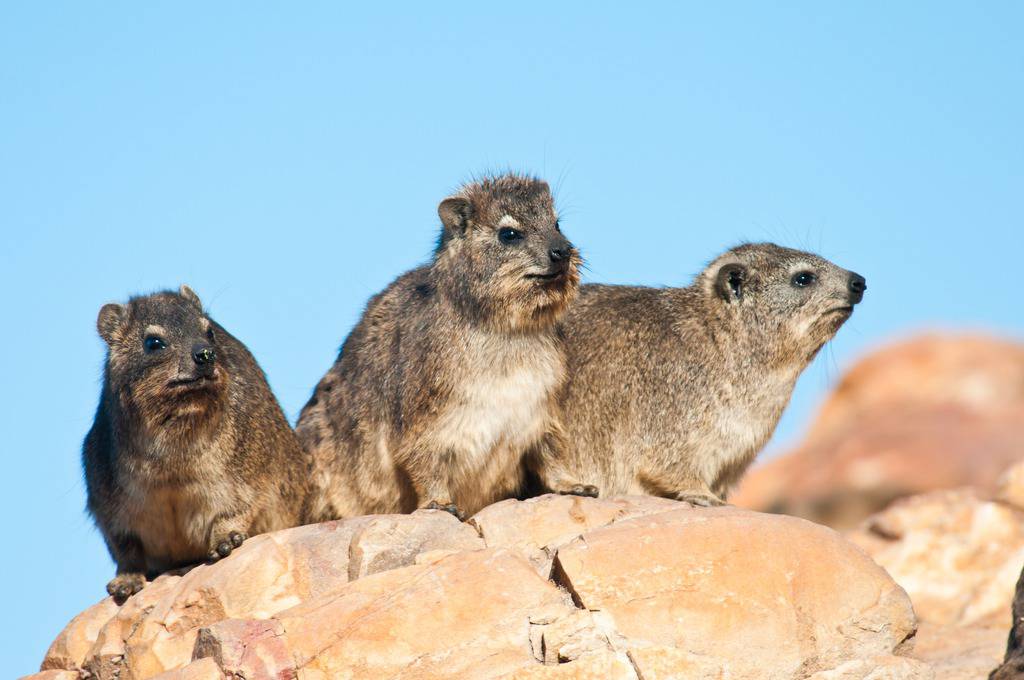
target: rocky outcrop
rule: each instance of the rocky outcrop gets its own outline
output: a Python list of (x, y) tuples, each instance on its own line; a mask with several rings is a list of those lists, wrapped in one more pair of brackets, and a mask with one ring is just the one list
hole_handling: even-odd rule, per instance
[(224, 561), (157, 579), (119, 609), (106, 599), (76, 617), (53, 643), (38, 678), (160, 679), (259, 678), (619, 678), (932, 678), (928, 665), (909, 657), (915, 629), (915, 617), (905, 592), (861, 550), (832, 530), (795, 518), (766, 515), (730, 507), (710, 509), (654, 498), (591, 499), (547, 496), (494, 504), (463, 525), (444, 512), (423, 511), (403, 516), (374, 516), (293, 529), (253, 538)]
[(1013, 598), (1014, 586), (1024, 561), (1024, 511), (1006, 504), (982, 498), (974, 489), (935, 492), (902, 500), (866, 521), (863, 529), (850, 533), (849, 538), (862, 547), (900, 583), (909, 594), (921, 620), (946, 625), (1009, 626), (1008, 607)]
[(896, 499), (933, 490), (970, 486), (984, 493), (994, 492), (1003, 471), (1014, 462), (1024, 459), (1024, 345), (985, 337), (928, 335), (887, 347), (862, 360), (847, 373), (823, 407), (802, 446), (751, 470), (731, 501), (743, 507), (800, 516), (838, 528), (849, 528)]
[(969, 488), (934, 492), (904, 499), (873, 516), (847, 536), (889, 572), (910, 596), (921, 624), (913, 647), (915, 658), (929, 663), (941, 680), (965, 680), (985, 677), (1002, 659), (1011, 622), (1016, 621), (1010, 610), (1018, 578), (1024, 565), (1024, 504), (1024, 464), (1018, 464), (1004, 475), (1001, 487), (993, 495)]

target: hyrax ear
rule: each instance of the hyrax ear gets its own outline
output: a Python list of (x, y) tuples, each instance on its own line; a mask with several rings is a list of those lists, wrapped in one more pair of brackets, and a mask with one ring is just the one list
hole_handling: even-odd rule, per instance
[(179, 289), (179, 295), (195, 306), (198, 310), (202, 311), (202, 304), (200, 299), (198, 296), (189, 286), (182, 284)]
[(108, 303), (103, 306), (100, 311), (97, 320), (97, 329), (99, 334), (108, 345), (111, 344), (124, 324), (126, 316), (126, 310), (124, 306), (116, 303)]
[(468, 222), (473, 212), (472, 205), (469, 200), (461, 197), (450, 197), (443, 200), (438, 207), (438, 214), (444, 226), (445, 232), (449, 235), (460, 235), (464, 233)]
[(747, 279), (747, 270), (746, 266), (736, 263), (731, 263), (722, 266), (717, 273), (715, 287), (718, 294), (727, 302), (736, 302), (742, 299)]

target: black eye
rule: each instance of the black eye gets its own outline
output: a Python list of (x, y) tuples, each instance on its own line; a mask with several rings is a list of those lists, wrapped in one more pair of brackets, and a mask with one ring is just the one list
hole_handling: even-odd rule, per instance
[(804, 271), (798, 273), (793, 276), (791, 281), (793, 286), (800, 287), (806, 287), (814, 283), (817, 279), (816, 275), (811, 272)]
[(164, 340), (156, 336), (147, 336), (144, 340), (144, 347), (147, 352), (153, 352), (165, 349), (167, 345)]
[(561, 233), (560, 225), (560, 221), (556, 221), (554, 227), (556, 231), (557, 232)]
[(511, 228), (501, 228), (498, 233), (499, 240), (503, 243), (508, 244), (516, 243), (524, 238), (522, 232)]
[(213, 327), (209, 327), (206, 332), (206, 337), (211, 341), (215, 340), (214, 339), (214, 332), (212, 328)]

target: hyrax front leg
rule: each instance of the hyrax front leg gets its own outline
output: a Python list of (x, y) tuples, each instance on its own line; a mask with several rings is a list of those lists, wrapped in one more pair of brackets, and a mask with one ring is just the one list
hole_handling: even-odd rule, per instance
[(213, 523), (210, 531), (208, 544), (209, 548), (207, 558), (211, 563), (227, 557), (237, 548), (241, 546), (247, 537), (255, 514), (255, 510), (249, 510), (244, 512), (232, 515), (221, 515)]
[(583, 475), (571, 471), (565, 460), (566, 444), (564, 436), (559, 427), (555, 427), (547, 433), (531, 457), (536, 463), (537, 472), (544, 486), (550, 491), (557, 494), (598, 498), (600, 490), (597, 485), (584, 483)]
[[(442, 485), (433, 485), (433, 488), (428, 488), (423, 490), (417, 489), (417, 494), (421, 504), (421, 509), (442, 510), (451, 514), (461, 521), (465, 521), (465, 513), (451, 500), (449, 491)], [(424, 504), (423, 505), (423, 501), (428, 501)]]
[(114, 600), (116, 604), (121, 605), (132, 595), (142, 590), (146, 584), (145, 569), (145, 558), (141, 541), (133, 535), (107, 536), (109, 549), (117, 565), (117, 572), (115, 578), (108, 582), (106, 589), (108, 593)]
[(447, 482), (448, 472), (452, 463), (449, 457), (441, 457), (432, 477), (411, 476), (418, 503), (420, 509), (442, 510), (448, 512), (461, 521), (465, 520), (465, 514), (453, 501), (449, 486)]

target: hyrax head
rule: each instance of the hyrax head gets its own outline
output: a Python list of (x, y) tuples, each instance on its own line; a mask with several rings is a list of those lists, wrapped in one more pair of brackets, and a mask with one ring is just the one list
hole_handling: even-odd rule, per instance
[(183, 420), (215, 415), (219, 411), (228, 376), (218, 344), (223, 330), (204, 314), (199, 297), (184, 284), (177, 293), (168, 291), (133, 298), (125, 305), (111, 303), (102, 307), (97, 320), (97, 330), (108, 346), (106, 375), (109, 387), (124, 407), (152, 426), (184, 425)]
[(704, 288), (714, 302), (723, 308), (727, 317), (732, 318), (740, 329), (754, 339), (764, 342), (764, 351), (783, 361), (805, 362), (810, 360), (852, 314), (854, 306), (862, 300), (866, 286), (865, 278), (816, 255), (767, 243), (742, 245), (726, 252), (712, 263), (702, 275)]
[(442, 273), (439, 283), (464, 311), (470, 311), (481, 321), (495, 328), (507, 331), (528, 331), (552, 325), (559, 318), (578, 291), (580, 258), (578, 252), (562, 233), (547, 182), (531, 177), (507, 174), (465, 185), (458, 193), (441, 202), (438, 211), (443, 225), (435, 260), (435, 269)]

